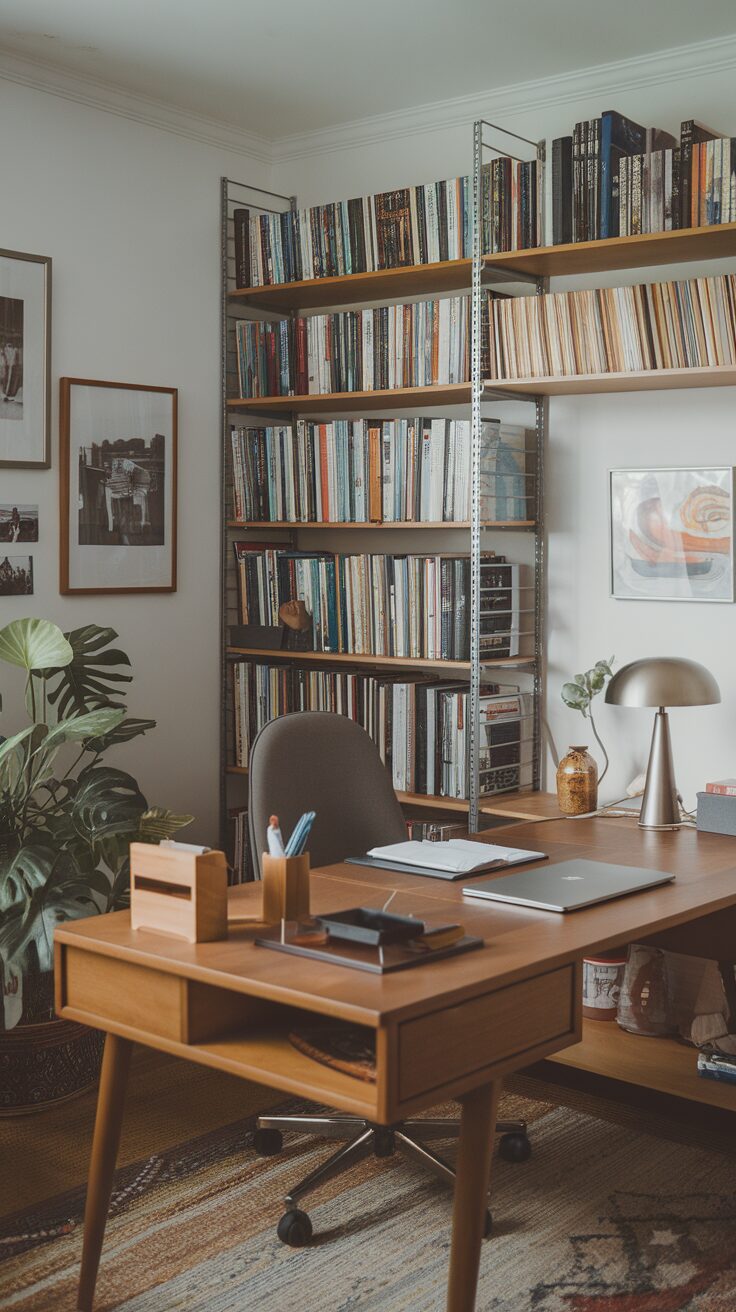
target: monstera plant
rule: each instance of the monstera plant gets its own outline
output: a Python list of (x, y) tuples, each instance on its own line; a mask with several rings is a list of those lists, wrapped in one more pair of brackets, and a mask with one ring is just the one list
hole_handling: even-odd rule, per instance
[[(12, 735), (0, 740), (0, 977), (22, 979), (22, 1021), (32, 1023), (49, 1017), (54, 927), (61, 921), (118, 908), (128, 900), (130, 841), (158, 842), (192, 820), (149, 805), (133, 776), (105, 762), (108, 751), (154, 728), (155, 721), (128, 717), (125, 702), (126, 685), (131, 681), (129, 657), (114, 645), (116, 631), (91, 624), (65, 634), (54, 624), (42, 619), (17, 619), (0, 630), (0, 661), (25, 671), (25, 707), (29, 723)], [(10, 1027), (3, 1019), (0, 996), (0, 1029)]]

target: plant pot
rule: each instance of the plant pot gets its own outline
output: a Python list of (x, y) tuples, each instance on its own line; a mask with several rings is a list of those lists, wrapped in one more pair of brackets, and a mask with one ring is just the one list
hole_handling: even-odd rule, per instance
[[(0, 1031), (0, 1116), (34, 1112), (67, 1100), (95, 1086), (98, 1080), (105, 1034), (75, 1022), (54, 1018), (31, 1023), (21, 1023), (9, 1030)], [(46, 989), (53, 989), (53, 974), (41, 976)]]

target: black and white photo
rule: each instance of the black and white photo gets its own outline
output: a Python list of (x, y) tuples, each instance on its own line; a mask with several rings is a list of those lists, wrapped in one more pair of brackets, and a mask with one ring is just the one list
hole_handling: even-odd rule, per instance
[(50, 420), (50, 350), (51, 260), (46, 257), (0, 249), (0, 467), (43, 468), (49, 466)]
[(0, 548), (0, 596), (25, 596), (33, 594), (33, 560), (32, 556), (10, 555), (4, 555)]
[(0, 551), (4, 544), (12, 544), (20, 542), (38, 542), (39, 516), (38, 505), (31, 505), (19, 503), (0, 503)]
[(61, 501), (61, 592), (172, 592), (176, 585), (176, 513), (177, 389), (76, 379), (62, 379), (60, 414)]

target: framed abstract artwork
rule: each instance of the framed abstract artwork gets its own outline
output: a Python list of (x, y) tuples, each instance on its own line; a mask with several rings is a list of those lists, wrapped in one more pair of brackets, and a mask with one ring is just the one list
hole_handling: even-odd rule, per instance
[(728, 466), (651, 469), (622, 469), (610, 471), (611, 593), (617, 599), (652, 600), (734, 602), (734, 539), (733, 535), (734, 467)]
[(177, 389), (64, 378), (61, 382), (60, 412), (61, 570), (61, 593), (134, 592), (168, 592), (176, 590), (177, 466)]
[(47, 468), (50, 463), (50, 369), (51, 315), (51, 258), (0, 249), (0, 467)]

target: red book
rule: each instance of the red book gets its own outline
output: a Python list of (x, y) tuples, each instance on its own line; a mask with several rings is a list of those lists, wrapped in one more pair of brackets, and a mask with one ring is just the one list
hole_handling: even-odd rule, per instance
[(730, 778), (719, 781), (706, 783), (706, 792), (713, 794), (729, 796), (736, 796), (736, 778)]

